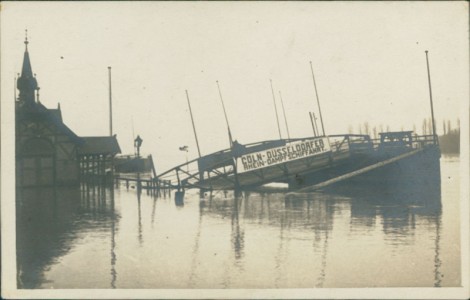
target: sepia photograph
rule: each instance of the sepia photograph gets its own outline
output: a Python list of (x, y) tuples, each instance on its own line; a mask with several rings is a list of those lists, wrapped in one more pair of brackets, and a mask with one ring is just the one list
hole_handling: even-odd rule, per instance
[(469, 117), (470, 113), (469, 6), (468, 1), (302, 1), (298, 2), (166, 1), (45, 1), (1, 1), (0, 6), (1, 116), (1, 219), (2, 299), (289, 299), (469, 299)]

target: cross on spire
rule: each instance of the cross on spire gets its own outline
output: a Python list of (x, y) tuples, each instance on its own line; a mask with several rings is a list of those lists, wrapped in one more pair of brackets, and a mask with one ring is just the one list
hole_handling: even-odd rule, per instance
[(28, 49), (28, 43), (29, 45), (28, 36), (28, 31), (29, 30), (25, 29), (25, 40), (24, 42), (26, 46), (26, 52)]

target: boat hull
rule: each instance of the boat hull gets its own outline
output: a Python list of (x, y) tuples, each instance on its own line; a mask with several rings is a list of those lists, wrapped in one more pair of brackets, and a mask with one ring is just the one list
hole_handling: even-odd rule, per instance
[[(394, 194), (409, 195), (418, 192), (429, 192), (432, 194), (440, 194), (441, 179), (440, 164), (440, 149), (436, 146), (429, 146), (421, 151), (391, 163), (364, 173), (330, 185), (321, 189), (328, 191), (334, 190), (338, 191), (345, 190), (352, 192), (364, 190), (370, 192), (378, 192), (386, 194)], [(379, 161), (383, 161), (387, 158), (382, 157)]]

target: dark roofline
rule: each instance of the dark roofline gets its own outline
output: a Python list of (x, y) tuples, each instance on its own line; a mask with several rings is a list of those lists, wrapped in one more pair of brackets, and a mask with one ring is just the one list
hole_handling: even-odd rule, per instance
[(41, 119), (50, 122), (57, 127), (59, 131), (60, 131), (66, 135), (75, 143), (79, 145), (83, 144), (85, 142), (68, 127), (64, 123), (61, 118), (54, 113), (54, 109), (50, 110), (43, 105), (41, 102), (36, 103), (26, 104), (23, 106), (16, 106), (16, 110), (15, 114), (17, 119)]
[(45, 113), (46, 117), (54, 123), (61, 130), (67, 135), (75, 142), (78, 144), (83, 144), (84, 142), (82, 138), (81, 138), (77, 135), (67, 126), (66, 126), (64, 122), (60, 119), (51, 111), (47, 108), (41, 103), (36, 103), (36, 105), (41, 111)]
[[(82, 147), (86, 148), (85, 149), (81, 148), (78, 149), (78, 154), (81, 155), (94, 155), (98, 154), (98, 155), (102, 154), (104, 155), (109, 154), (116, 155), (122, 152), (116, 136), (117, 135), (112, 135), (114, 136), (95, 136), (81, 137), (81, 138), (84, 142), (82, 146)], [(116, 147), (111, 152), (108, 148), (107, 150), (103, 150), (104, 148), (98, 150), (93, 148), (94, 147), (96, 147), (96, 145), (91, 146), (92, 148), (90, 149), (86, 149), (87, 144), (95, 142), (93, 141), (98, 141), (102, 142), (104, 140), (108, 140), (106, 141), (112, 140), (113, 142), (112, 147)], [(83, 150), (88, 150), (88, 152), (83, 152), (85, 151)]]

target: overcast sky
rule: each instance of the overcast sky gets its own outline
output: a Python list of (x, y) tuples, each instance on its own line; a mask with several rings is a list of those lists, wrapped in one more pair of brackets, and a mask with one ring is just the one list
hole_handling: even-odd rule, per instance
[(442, 130), (441, 119), (457, 120), (460, 111), (468, 111), (469, 88), (468, 3), (464, 2), (241, 2), (93, 2), (49, 2), (3, 2), (1, 16), (1, 90), (2, 110), (13, 113), (14, 77), (21, 69), (24, 47), (25, 29), (28, 29), (29, 47), (33, 70), (37, 75), (41, 102), (52, 109), (60, 102), (65, 123), (80, 136), (108, 135), (108, 66), (112, 66), (114, 129), (124, 153), (133, 152), (133, 130), (143, 138), (142, 153), (153, 153), (158, 173), (186, 160), (185, 155), (178, 150), (178, 146), (189, 145), (189, 159), (197, 156), (185, 91), (189, 92), (202, 155), (228, 147), (227, 132), (216, 84), (219, 80), (234, 138), (243, 143), (279, 138), (269, 78), (273, 81), (283, 137), (287, 137), (279, 99), (279, 90), (283, 96), (291, 137), (304, 137), (312, 134), (308, 112), (317, 110), (309, 61), (312, 61), (327, 134), (347, 133), (349, 126), (367, 122), (372, 126), (389, 125), (391, 130), (412, 129), (414, 123), (420, 131), (423, 118), (430, 116), (425, 50), (429, 50), (433, 94), (438, 130)]

